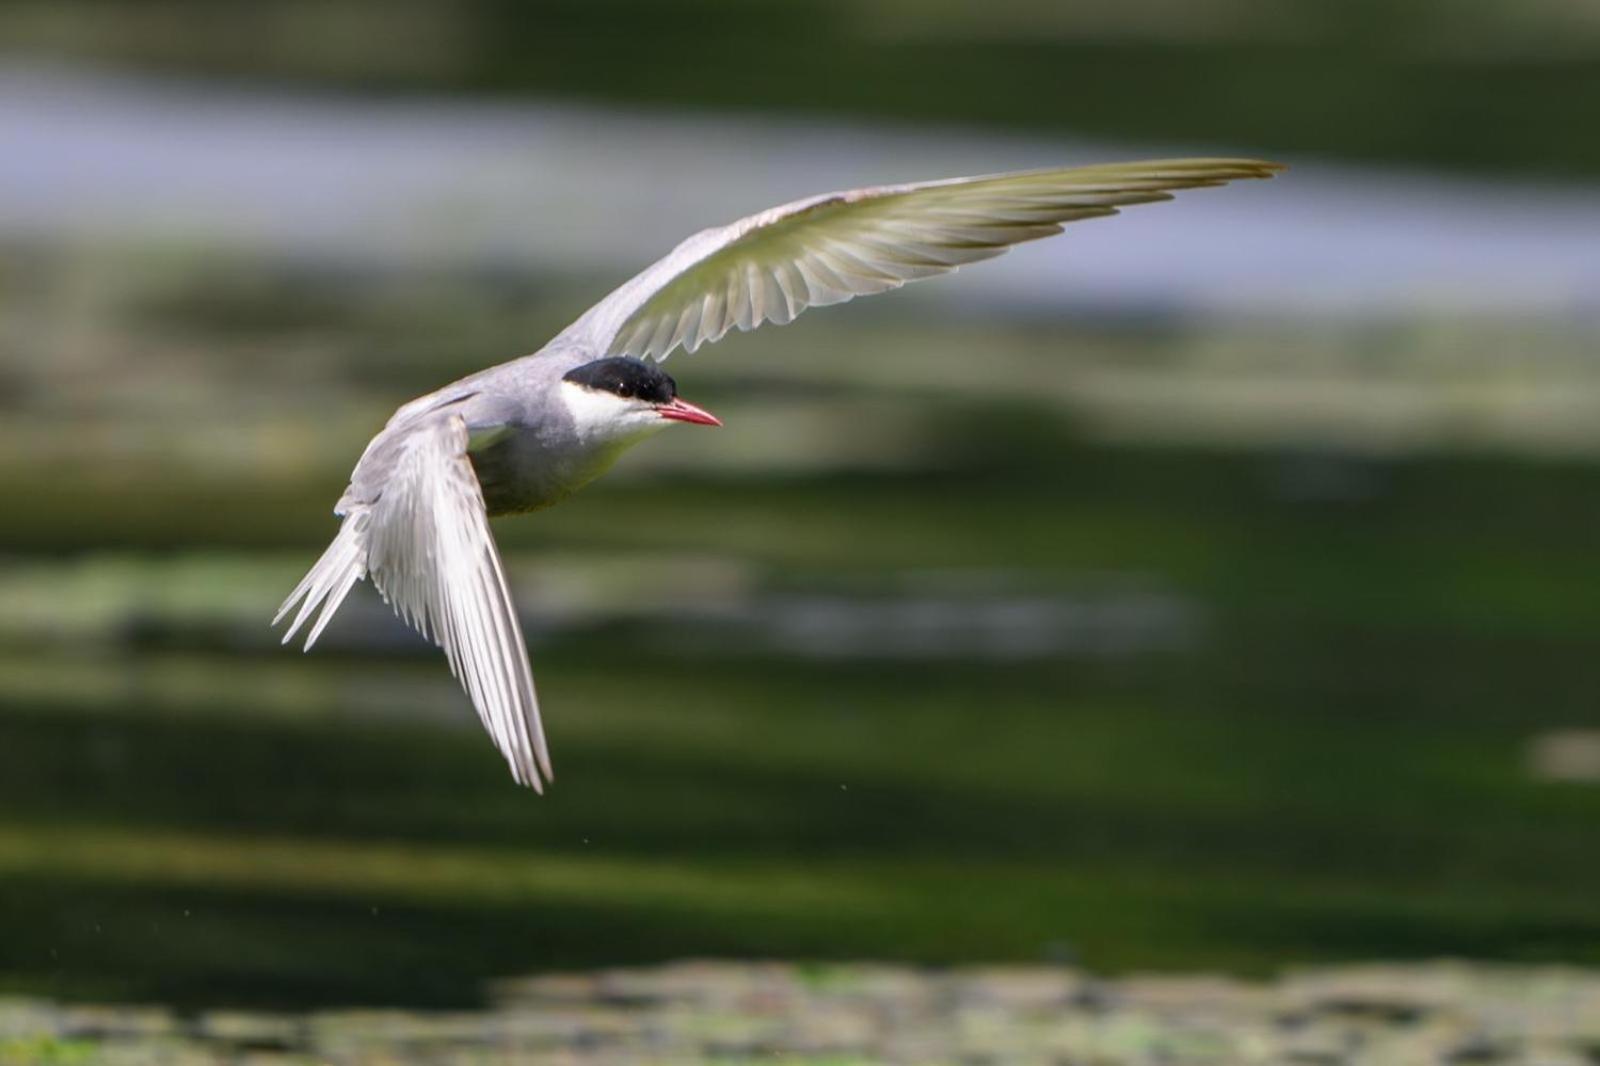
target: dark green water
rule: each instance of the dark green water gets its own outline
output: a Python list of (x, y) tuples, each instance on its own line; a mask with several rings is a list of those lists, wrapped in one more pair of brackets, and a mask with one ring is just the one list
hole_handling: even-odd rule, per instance
[(278, 647), (266, 619), (329, 535), (341, 476), (393, 404), (546, 336), (569, 312), (569, 287), (512, 279), (305, 276), (177, 255), (101, 259), (60, 254), (30, 273), (8, 325), (0, 479), (0, 986), (29, 993), (191, 1003), (463, 1003), (495, 975), (698, 956), (921, 961), (1070, 960), (1107, 972), (1152, 967), (1264, 973), (1300, 963), (1371, 957), (1600, 961), (1600, 787), (1537, 773), (1535, 746), (1600, 724), (1600, 469), (1579, 456), (1529, 458), (1554, 423), (1506, 387), (1498, 359), (1516, 349), (1529, 380), (1590, 389), (1583, 339), (1532, 328), (1432, 324), (1330, 333), (1268, 324), (935, 322), (846, 309), (671, 363), (686, 394), (728, 418), (720, 435), (662, 437), (569, 505), (497, 526), (527, 620), (558, 778), (543, 799), (514, 786), (436, 653), (395, 625), (364, 588), (310, 658)]

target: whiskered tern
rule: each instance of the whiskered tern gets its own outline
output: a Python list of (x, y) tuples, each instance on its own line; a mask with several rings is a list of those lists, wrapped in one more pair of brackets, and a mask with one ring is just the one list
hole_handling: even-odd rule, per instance
[(690, 352), (737, 329), (787, 323), (803, 310), (873, 294), (1001, 254), (1014, 244), (1061, 233), (1063, 223), (1115, 214), (1120, 207), (1171, 199), (1171, 191), (1272, 176), (1281, 165), (1243, 159), (1181, 159), (1041, 170), (861, 189), (807, 198), (696, 234), (602, 300), (536, 353), (472, 375), (402, 406), (364, 451), (334, 512), (343, 520), (335, 539), (279, 609), (274, 625), (294, 612), (284, 642), (310, 622), (304, 646), (309, 650), (356, 582), (368, 577), (401, 618), (439, 645), (517, 781), (540, 791), (553, 777), (523, 636), (488, 518), (551, 507), (606, 471), (625, 450), (672, 423), (718, 426), (717, 417), (678, 396), (675, 381), (657, 365), (681, 345)]

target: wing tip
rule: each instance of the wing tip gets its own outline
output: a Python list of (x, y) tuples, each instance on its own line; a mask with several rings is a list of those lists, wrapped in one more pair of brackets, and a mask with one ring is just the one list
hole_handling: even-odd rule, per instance
[(521, 763), (515, 760), (508, 760), (515, 784), (532, 789), (538, 795), (544, 795), (546, 784), (553, 784), (554, 779), (546, 757), (540, 757), (538, 766)]

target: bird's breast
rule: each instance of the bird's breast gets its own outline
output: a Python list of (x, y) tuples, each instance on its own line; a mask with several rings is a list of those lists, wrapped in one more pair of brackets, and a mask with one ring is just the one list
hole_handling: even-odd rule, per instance
[(490, 515), (525, 513), (554, 505), (603, 473), (613, 465), (625, 447), (584, 446), (569, 439), (555, 438), (532, 429), (519, 429), (498, 437), (493, 442), (469, 452)]

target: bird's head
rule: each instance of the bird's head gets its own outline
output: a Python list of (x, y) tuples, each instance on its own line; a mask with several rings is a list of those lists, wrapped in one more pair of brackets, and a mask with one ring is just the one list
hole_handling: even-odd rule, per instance
[(675, 422), (720, 426), (720, 420), (703, 409), (678, 397), (675, 381), (654, 363), (628, 357), (609, 357), (589, 362), (564, 374), (559, 389), (579, 437), (596, 442), (622, 442), (640, 438)]

